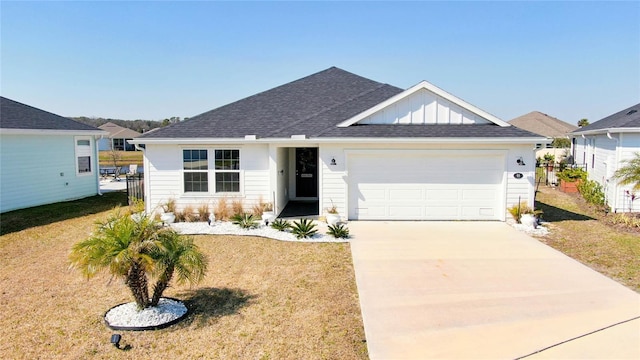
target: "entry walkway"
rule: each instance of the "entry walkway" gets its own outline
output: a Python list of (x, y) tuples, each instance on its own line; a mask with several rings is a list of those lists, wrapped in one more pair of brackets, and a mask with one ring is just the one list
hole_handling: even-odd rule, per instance
[(350, 222), (352, 252), (370, 359), (470, 359), (563, 358), (640, 359), (640, 294), (628, 289), (532, 238), (501, 222)]

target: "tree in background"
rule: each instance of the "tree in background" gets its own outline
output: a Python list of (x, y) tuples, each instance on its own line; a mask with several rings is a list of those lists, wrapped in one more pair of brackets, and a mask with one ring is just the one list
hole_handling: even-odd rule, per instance
[(552, 147), (557, 148), (570, 148), (571, 146), (571, 142), (568, 138), (560, 137), (556, 137), (558, 138), (554, 138), (552, 142)]
[(580, 127), (584, 127), (588, 125), (589, 125), (589, 123), (588, 119), (584, 118), (580, 119), (577, 123), (577, 126)]

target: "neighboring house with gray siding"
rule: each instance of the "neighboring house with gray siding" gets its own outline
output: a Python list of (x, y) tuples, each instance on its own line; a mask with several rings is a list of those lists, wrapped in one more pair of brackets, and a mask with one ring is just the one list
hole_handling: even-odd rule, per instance
[(98, 194), (99, 190), (98, 163), (96, 144), (96, 138), (107, 133), (97, 128), (2, 97), (0, 97), (0, 212), (81, 198)]
[[(636, 104), (574, 131), (571, 135), (574, 143), (573, 154), (576, 162), (587, 164), (588, 178), (602, 184), (605, 194), (607, 203), (613, 212), (627, 212), (631, 209), (634, 213), (640, 211), (640, 201), (631, 202), (632, 191), (630, 186), (622, 186), (612, 177), (616, 170), (623, 166), (622, 162), (633, 157), (634, 153), (640, 152), (640, 104)], [(634, 195), (640, 197), (640, 192)]]
[(315, 202), (315, 214), (322, 214), (324, 209), (335, 205), (343, 218), (353, 220), (506, 220), (506, 208), (521, 200), (534, 204), (534, 144), (547, 142), (544, 137), (519, 129), (425, 81), (405, 90), (375, 81), (333, 67), (218, 108), (175, 124), (146, 133), (131, 142), (144, 145), (145, 196), (147, 211), (155, 211), (170, 198), (175, 199), (179, 209), (206, 204), (212, 209), (220, 199), (241, 200), (247, 209), (260, 201), (273, 202), (276, 213), (280, 213), (290, 202), (302, 201)]

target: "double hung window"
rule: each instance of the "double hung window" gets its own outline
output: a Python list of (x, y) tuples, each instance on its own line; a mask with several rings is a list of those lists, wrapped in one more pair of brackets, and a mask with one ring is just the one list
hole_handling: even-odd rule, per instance
[(218, 193), (240, 193), (240, 151), (236, 149), (216, 149), (211, 151), (213, 156), (213, 169), (210, 170), (209, 155), (209, 151), (198, 149), (183, 149), (183, 158), (184, 192), (201, 192), (208, 193), (211, 189), (209, 185), (209, 172), (213, 170), (212, 174), (213, 180), (213, 192)]

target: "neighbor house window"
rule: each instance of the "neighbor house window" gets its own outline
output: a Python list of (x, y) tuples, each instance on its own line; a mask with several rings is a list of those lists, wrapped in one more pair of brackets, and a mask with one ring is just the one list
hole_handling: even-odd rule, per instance
[(239, 150), (215, 150), (215, 193), (230, 192), (240, 192), (240, 154)]
[(184, 187), (184, 192), (208, 192), (208, 161), (207, 150), (183, 150)]
[(92, 160), (91, 162), (92, 151), (91, 140), (88, 138), (75, 138), (75, 146), (76, 164), (77, 174), (79, 175), (92, 173)]
[(121, 151), (125, 150), (125, 146), (124, 139), (118, 138), (114, 138), (116, 139), (112, 139), (113, 145), (113, 149), (116, 150)]

